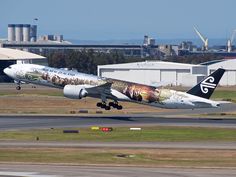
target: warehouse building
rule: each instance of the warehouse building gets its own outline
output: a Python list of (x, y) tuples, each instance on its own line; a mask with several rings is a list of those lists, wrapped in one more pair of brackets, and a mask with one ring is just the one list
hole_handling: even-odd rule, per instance
[(205, 76), (210, 74), (219, 68), (223, 68), (227, 70), (226, 71), (221, 80), (219, 85), (224, 86), (236, 86), (236, 59), (229, 59), (227, 60), (221, 60), (213, 62), (209, 62), (208, 64), (202, 65), (184, 64), (180, 63), (168, 62), (155, 61), (147, 62), (142, 62), (122, 64), (106, 65), (98, 66), (98, 75), (104, 77), (124, 80), (128, 81), (133, 82), (156, 86), (161, 85), (171, 85), (192, 87), (202, 80)]
[(170, 62), (154, 61), (145, 61), (147, 62), (142, 62), (122, 64), (104, 65), (98, 66), (98, 75), (104, 77), (124, 80), (128, 81), (133, 82), (156, 86), (161, 85), (173, 85), (190, 86), (194, 85), (204, 78), (207, 73), (207, 66), (201, 65), (186, 64)]
[(209, 65), (208, 66), (208, 74), (209, 74), (215, 71), (216, 69), (221, 68), (222, 68), (226, 69), (226, 71), (223, 76), (219, 84), (225, 86), (235, 86), (236, 84), (236, 59), (229, 59), (227, 60), (223, 60), (219, 62)]

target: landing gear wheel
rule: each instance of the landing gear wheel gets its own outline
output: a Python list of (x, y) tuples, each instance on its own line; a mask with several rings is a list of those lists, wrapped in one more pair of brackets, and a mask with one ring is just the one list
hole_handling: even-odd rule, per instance
[(21, 90), (21, 86), (17, 86), (16, 89), (17, 90)]
[(104, 103), (102, 103), (101, 106), (101, 108), (106, 108), (106, 104)]
[(97, 104), (97, 107), (101, 107), (102, 105), (101, 101), (100, 103), (99, 101)]
[(112, 108), (109, 106), (105, 106), (105, 110), (110, 110)]
[(114, 102), (109, 102), (109, 106), (114, 107), (115, 103), (114, 105)]
[(120, 110), (124, 109), (123, 108), (122, 105), (117, 105), (117, 109)]
[(119, 105), (117, 101), (113, 101), (115, 102), (109, 102), (109, 106), (110, 106), (119, 110), (121, 110), (123, 107), (120, 105)]
[(97, 107), (98, 107), (102, 108), (106, 110), (110, 110), (111, 108), (111, 106), (110, 105), (106, 105), (106, 103), (104, 102), (99, 102), (97, 103)]

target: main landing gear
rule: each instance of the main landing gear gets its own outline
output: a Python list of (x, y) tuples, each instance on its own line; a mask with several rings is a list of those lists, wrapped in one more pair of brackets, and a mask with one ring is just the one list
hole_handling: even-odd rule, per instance
[(116, 110), (121, 110), (123, 108), (122, 105), (119, 105), (118, 102), (109, 102), (108, 106), (106, 103), (107, 102), (102, 101), (104, 102), (99, 102), (97, 103), (97, 107), (98, 107), (102, 108), (106, 110), (110, 110), (111, 108), (112, 107), (118, 109)]

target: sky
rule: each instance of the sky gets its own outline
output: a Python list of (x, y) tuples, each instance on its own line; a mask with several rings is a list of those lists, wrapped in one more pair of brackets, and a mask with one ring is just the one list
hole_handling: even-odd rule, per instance
[[(10, 23), (36, 23), (38, 26), (38, 35), (49, 34), (63, 34), (65, 39), (98, 40), (109, 40), (114, 39), (119, 40), (132, 39), (142, 39), (145, 34), (157, 39), (159, 38), (164, 39), (192, 39), (197, 37), (192, 26), (196, 26), (203, 35), (209, 38), (229, 38), (233, 30), (236, 29), (236, 0), (1, 0), (0, 13), (0, 38), (7, 38), (7, 25)], [(38, 18), (37, 23), (32, 19)]]

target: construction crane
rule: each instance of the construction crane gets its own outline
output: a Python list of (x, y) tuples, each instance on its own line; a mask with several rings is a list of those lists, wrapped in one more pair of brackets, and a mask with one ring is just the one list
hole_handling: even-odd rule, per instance
[(232, 51), (232, 47), (235, 36), (236, 32), (236, 29), (234, 30), (233, 31), (230, 39), (228, 39), (227, 44), (227, 51), (230, 52)]
[(195, 28), (197, 27), (194, 27), (194, 29), (198, 36), (199, 36), (203, 43), (203, 50), (206, 50), (204, 51), (208, 50), (208, 38), (204, 38), (202, 34)]

